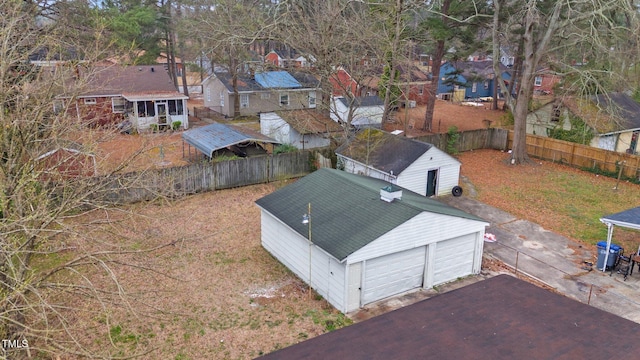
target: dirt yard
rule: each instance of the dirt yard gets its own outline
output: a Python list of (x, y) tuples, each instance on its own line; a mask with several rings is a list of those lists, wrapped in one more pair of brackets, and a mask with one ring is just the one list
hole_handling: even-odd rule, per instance
[[(290, 182), (282, 182), (199, 194), (174, 201), (155, 201), (116, 209), (96, 211), (79, 218), (75, 230), (77, 237), (66, 239), (70, 245), (82, 248), (130, 251), (121, 262), (112, 263), (115, 274), (129, 294), (124, 303), (119, 297), (116, 303), (127, 306), (108, 307), (106, 311), (91, 311), (92, 317), (78, 321), (88, 335), (84, 342), (103, 351), (105, 356), (144, 354), (143, 359), (250, 359), (343, 326), (351, 322), (322, 299), (309, 292), (307, 287), (260, 246), (260, 222), (255, 200)], [(530, 194), (531, 189), (541, 192), (556, 191), (550, 173), (566, 176), (581, 172), (564, 166), (546, 162), (522, 167), (516, 171), (504, 163), (508, 153), (492, 150), (479, 150), (461, 154), (464, 196), (474, 196), (482, 201), (537, 223), (547, 229), (565, 234), (568, 230), (563, 218), (548, 211), (537, 197), (516, 196), (512, 194)], [(640, 200), (639, 186), (624, 183), (611, 199)], [(610, 190), (616, 179), (592, 176), (593, 187)], [(107, 287), (112, 287), (110, 278), (96, 275), (92, 280)], [(484, 266), (497, 271), (505, 270), (500, 264), (485, 262)], [(112, 334), (111, 344), (104, 347), (106, 334)], [(141, 250), (172, 244), (151, 252)], [(124, 266), (125, 262), (136, 266)]]
[[(128, 171), (171, 166), (180, 166), (189, 163), (185, 157), (188, 150), (184, 145), (181, 137), (182, 131), (152, 134), (148, 133), (136, 135), (110, 134), (104, 137), (105, 141), (100, 142), (98, 150), (98, 162), (102, 173), (107, 173), (113, 169), (115, 164), (120, 164), (126, 159), (132, 159), (123, 170)], [(489, 110), (490, 104), (485, 102), (483, 107), (466, 106), (445, 101), (437, 100), (433, 124), (434, 132), (447, 132), (451, 126), (457, 127), (459, 131), (471, 130), (485, 128), (489, 125), (494, 127), (501, 125), (505, 115), (503, 111)], [(394, 122), (383, 124), (386, 131), (404, 130), (410, 138), (430, 133), (418, 130), (419, 126), (424, 118), (425, 107), (421, 106), (410, 109), (405, 114), (405, 109), (400, 109), (396, 116)], [(190, 116), (190, 129), (205, 125), (208, 123)], [(193, 102), (190, 107), (197, 106), (199, 102)]]

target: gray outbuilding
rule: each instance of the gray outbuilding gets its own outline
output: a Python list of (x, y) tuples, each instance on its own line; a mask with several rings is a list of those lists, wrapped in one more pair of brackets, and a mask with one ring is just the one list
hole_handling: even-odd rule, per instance
[[(353, 174), (333, 169), (323, 168), (256, 201), (261, 210), (261, 239), (263, 247), (339, 310), (346, 313), (378, 300), (416, 289), (427, 288), (480, 272), (485, 227), (489, 225), (486, 221), (433, 199), (425, 197), (382, 180)], [(303, 224), (303, 215), (306, 211), (306, 220)]]

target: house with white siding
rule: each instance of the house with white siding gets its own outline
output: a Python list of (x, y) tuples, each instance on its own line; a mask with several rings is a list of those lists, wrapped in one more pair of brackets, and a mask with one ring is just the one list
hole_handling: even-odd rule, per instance
[(351, 139), (336, 149), (338, 168), (350, 173), (360, 174), (381, 179), (410, 190), (424, 196), (440, 196), (452, 193), (455, 189), (460, 191), (458, 184), (461, 164), (458, 160), (433, 145), (375, 129), (366, 129), (357, 134)]
[(261, 211), (261, 242), (263, 247), (340, 311), (347, 313), (373, 302), (405, 292), (434, 286), (480, 272), (485, 228), (489, 224), (476, 216), (379, 179), (327, 168), (322, 168), (256, 201)]

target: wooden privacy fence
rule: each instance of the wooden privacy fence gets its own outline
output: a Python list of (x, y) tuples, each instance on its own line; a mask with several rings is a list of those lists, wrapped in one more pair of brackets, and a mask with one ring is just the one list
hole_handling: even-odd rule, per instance
[[(621, 175), (627, 178), (634, 178), (638, 179), (640, 175), (640, 156), (601, 149), (585, 145), (534, 135), (527, 135), (526, 139), (527, 149), (527, 153), (531, 156), (555, 162), (558, 162), (580, 168), (593, 169), (618, 174), (621, 169)], [(508, 147), (511, 148), (513, 144), (513, 132), (510, 130), (508, 138)]]
[(175, 197), (202, 192), (270, 182), (304, 176), (310, 172), (310, 151), (299, 151), (274, 155), (267, 155), (220, 162), (201, 162), (183, 166), (128, 173), (106, 177), (98, 177), (89, 179), (94, 190), (93, 200), (114, 204), (122, 204), (155, 199), (159, 196)]
[[(479, 149), (487, 149), (506, 150), (509, 131), (504, 129), (494, 128), (483, 129), (461, 132), (457, 133), (458, 138), (455, 142), (451, 144), (458, 152), (462, 152)], [(444, 151), (448, 151), (450, 135), (447, 133), (441, 133), (415, 138), (417, 140), (429, 143)]]

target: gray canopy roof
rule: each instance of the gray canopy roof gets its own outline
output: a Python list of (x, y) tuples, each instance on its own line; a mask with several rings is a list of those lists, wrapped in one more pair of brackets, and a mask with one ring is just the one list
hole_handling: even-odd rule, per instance
[(603, 223), (634, 229), (640, 229), (640, 207), (636, 207), (620, 212), (610, 215), (604, 217), (600, 219)]
[(213, 157), (213, 153), (217, 150), (242, 143), (251, 142), (272, 143), (279, 144), (279, 142), (271, 138), (261, 134), (255, 131), (237, 126), (218, 123), (214, 123), (205, 126), (192, 129), (184, 132), (182, 135), (183, 140), (209, 157)]

